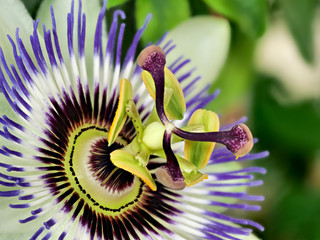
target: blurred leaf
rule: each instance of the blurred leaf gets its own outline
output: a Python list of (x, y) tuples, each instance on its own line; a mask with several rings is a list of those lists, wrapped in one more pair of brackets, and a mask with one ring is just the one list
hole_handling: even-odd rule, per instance
[(317, 0), (278, 0), (284, 12), (284, 15), (289, 28), (297, 44), (302, 55), (307, 62), (311, 63), (314, 58), (314, 54), (313, 33), (312, 28), (315, 12), (317, 9)]
[(125, 3), (129, 1), (130, 0), (108, 0), (107, 3), (107, 7), (108, 9), (114, 7)]
[(189, 0), (190, 7), (192, 14), (192, 16), (199, 15), (209, 15), (210, 13), (210, 9), (203, 1), (195, 0), (197, 1), (191, 0)]
[(176, 1), (168, 0), (137, 0), (135, 13), (136, 17), (136, 23), (138, 28), (142, 26), (145, 20), (146, 16), (150, 13), (152, 13), (152, 18), (145, 32), (142, 37), (143, 42), (146, 44), (150, 41), (154, 42), (160, 38), (161, 38), (163, 34), (181, 22), (189, 18), (190, 16), (190, 9), (189, 5), (188, 0), (174, 0)]
[(43, 0), (21, 0), (24, 4), (29, 13), (32, 17), (33, 18), (35, 18), (37, 11), (42, 1)]
[(212, 110), (216, 112), (220, 112), (226, 109), (248, 93), (248, 92), (253, 80), (253, 66), (252, 62), (253, 54), (255, 43), (236, 28), (233, 28), (231, 44), (228, 57), (220, 74), (218, 78), (211, 87), (210, 90), (212, 93), (217, 88), (221, 89), (221, 94), (215, 100), (208, 104), (206, 108)]
[(262, 35), (265, 30), (266, 26), (267, 14), (267, 0), (202, 0), (205, 2), (218, 13), (223, 15), (229, 18), (237, 23), (246, 34), (253, 38), (256, 38)]
[(303, 155), (306, 160), (308, 154), (312, 155), (314, 151), (320, 149), (320, 143), (319, 139), (320, 133), (320, 129), (319, 125), (320, 121), (320, 113), (316, 107), (315, 102), (307, 101), (289, 105), (283, 105), (277, 101), (273, 93), (277, 91), (284, 95), (284, 92), (280, 92), (281, 86), (273, 79), (265, 77), (260, 77), (255, 89), (255, 93), (253, 101), (253, 113), (255, 130), (259, 138), (263, 141), (268, 142), (271, 147), (297, 155)]
[(308, 190), (300, 186), (296, 186), (291, 186), (291, 190), (276, 204), (275, 208), (272, 212), (269, 221), (269, 229), (266, 225), (266, 239), (271, 239), (278, 240), (282, 239), (299, 240), (306, 240), (308, 239), (313, 240), (320, 239), (320, 233), (319, 229), (320, 221), (320, 204), (319, 206), (320, 198), (320, 192)]

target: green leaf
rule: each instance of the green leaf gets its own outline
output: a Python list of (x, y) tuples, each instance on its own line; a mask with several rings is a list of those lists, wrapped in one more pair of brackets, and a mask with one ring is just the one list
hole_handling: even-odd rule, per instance
[(265, 30), (266, 26), (267, 14), (267, 0), (202, 0), (206, 3), (217, 12), (236, 22), (244, 32), (252, 38), (256, 38), (262, 35)]
[(285, 195), (273, 203), (276, 203), (269, 219), (269, 228), (266, 225), (266, 229), (270, 229), (266, 233), (265, 239), (275, 239), (276, 236), (284, 236), (285, 239), (320, 239), (320, 232), (319, 230), (320, 220), (319, 216), (320, 212), (320, 207), (319, 203), (320, 199), (320, 195), (318, 190), (311, 190), (304, 187), (295, 185), (293, 186), (288, 186), (288, 182), (285, 190), (282, 188), (279, 195)]
[(114, 7), (125, 3), (129, 1), (130, 0), (108, 0), (107, 3), (107, 7), (108, 9)]
[(284, 95), (278, 83), (274, 79), (261, 76), (258, 80), (255, 89), (255, 93), (253, 101), (254, 127), (255, 132), (263, 144), (263, 142), (269, 144), (268, 148), (273, 147), (275, 151), (279, 150), (296, 155), (302, 155), (306, 158), (308, 154), (310, 155), (316, 150), (320, 149), (319, 139), (320, 133), (320, 129), (319, 125), (320, 121), (320, 111), (315, 106), (319, 106), (319, 102), (310, 101), (300, 102), (294, 104), (290, 104), (283, 105), (276, 99), (273, 93), (277, 90), (282, 95)]
[(146, 44), (150, 41), (154, 42), (160, 38), (163, 34), (181, 22), (189, 18), (190, 16), (190, 9), (189, 4), (187, 0), (160, 0), (137, 0), (136, 3), (135, 9), (136, 23), (138, 28), (143, 25), (146, 17), (149, 13), (152, 13), (152, 18), (145, 32), (142, 37), (144, 44)]
[(313, 33), (312, 28), (317, 4), (317, 0), (278, 0), (284, 12), (284, 16), (291, 33), (295, 40), (299, 49), (301, 54), (307, 62), (311, 63), (314, 58), (314, 52)]
[(203, 1), (199, 1), (189, 0), (190, 7), (192, 14), (192, 16), (203, 15), (211, 15), (210, 9), (207, 6)]

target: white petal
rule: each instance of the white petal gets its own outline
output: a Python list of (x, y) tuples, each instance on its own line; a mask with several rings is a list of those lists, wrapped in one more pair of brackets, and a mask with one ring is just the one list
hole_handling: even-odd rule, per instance
[(220, 17), (206, 16), (197, 16), (186, 21), (179, 25), (171, 31), (169, 33), (166, 39), (172, 39), (177, 46), (168, 57), (168, 63), (172, 62), (180, 56), (183, 55), (187, 58), (192, 59), (192, 67), (196, 66), (198, 70), (197, 73), (201, 75), (202, 79), (197, 86), (201, 89), (208, 84), (212, 84), (218, 75), (224, 63), (228, 53), (230, 38), (230, 27), (228, 21)]
[(15, 36), (16, 28), (19, 27), (19, 34), (25, 45), (28, 51), (32, 49), (30, 43), (29, 36), (33, 30), (33, 24), (32, 19), (22, 2), (19, 0), (0, 0), (0, 45), (4, 52), (8, 64), (14, 63), (14, 57), (12, 53), (12, 47), (7, 37), (7, 33), (15, 40)]
[[(35, 226), (38, 222), (32, 221), (28, 223), (22, 224), (18, 221), (25, 218), (29, 216), (30, 212), (25, 209), (13, 209), (9, 207), (9, 204), (13, 203), (14, 199), (12, 198), (6, 198), (0, 197), (1, 214), (1, 218), (6, 220), (1, 222), (0, 227), (0, 239), (13, 240), (29, 239), (41, 225), (39, 224)], [(8, 190), (1, 186), (0, 187), (0, 191), (4, 191)], [(13, 189), (8, 189), (11, 190)]]
[[(6, 62), (9, 67), (12, 64), (16, 65), (11, 44), (6, 35), (10, 35), (14, 42), (16, 42), (16, 29), (19, 28), (19, 36), (22, 40), (27, 51), (30, 55), (31, 59), (35, 61), (35, 59), (30, 41), (30, 36), (33, 31), (33, 20), (20, 0), (0, 0), (0, 46), (3, 50)], [(13, 120), (17, 120), (17, 116), (14, 112), (11, 107), (8, 103), (3, 94), (1, 94), (0, 99), (1, 104), (0, 107), (0, 111), (1, 115), (6, 115)], [(43, 46), (43, 38), (39, 35), (39, 40), (41, 45)], [(2, 71), (6, 77), (6, 74), (4, 68), (2, 67)], [(3, 66), (3, 65), (0, 59), (0, 66)], [(10, 82), (9, 78), (6, 79)]]

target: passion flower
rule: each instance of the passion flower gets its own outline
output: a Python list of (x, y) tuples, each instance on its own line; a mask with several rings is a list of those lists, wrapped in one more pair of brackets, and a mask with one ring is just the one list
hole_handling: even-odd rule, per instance
[[(135, 62), (135, 56), (137, 45), (150, 17), (136, 34), (128, 51), (121, 62), (121, 48), (125, 24), (118, 25), (118, 18), (125, 19), (123, 11), (115, 11), (106, 46), (102, 44), (103, 22), (106, 6), (105, 0), (98, 18), (93, 46), (93, 77), (88, 75), (85, 55), (86, 17), (79, 0), (79, 10), (77, 14), (77, 30), (75, 30), (75, 15), (73, 2), (67, 20), (67, 43), (61, 42), (58, 35), (54, 12), (51, 7), (52, 29), (48, 30), (43, 26), (44, 44), (39, 39), (37, 29), (39, 21), (34, 21), (34, 30), (30, 38), (33, 52), (28, 52), (17, 28), (15, 37), (9, 36), (16, 64), (9, 64), (0, 47), (0, 86), (14, 116), (9, 118), (8, 113), (2, 113), (0, 120), (2, 127), (0, 133), (3, 146), (0, 150), (0, 168), (6, 170), (0, 172), (1, 197), (13, 197), (10, 207), (30, 213), (27, 217), (20, 220), (21, 224), (34, 223), (34, 234), (29, 239), (216, 239), (241, 239), (251, 234), (250, 226), (263, 230), (262, 226), (252, 221), (227, 216), (222, 213), (224, 209), (260, 210), (259, 206), (235, 201), (238, 200), (261, 201), (264, 197), (249, 195), (244, 191), (247, 186), (261, 185), (262, 181), (252, 181), (252, 172), (265, 173), (265, 169), (256, 167), (239, 168), (237, 161), (256, 159), (267, 156), (267, 152), (251, 154), (253, 139), (249, 128), (241, 121), (226, 129), (220, 127), (218, 114), (200, 108), (214, 98), (216, 94), (208, 94), (206, 90), (193, 88), (201, 79), (184, 69), (185, 60), (179, 57), (171, 66), (166, 66), (166, 56), (175, 47), (171, 41), (160, 40), (157, 45), (145, 48)], [(61, 44), (68, 44), (67, 59), (61, 51)], [(225, 145), (214, 150), (216, 142)]]

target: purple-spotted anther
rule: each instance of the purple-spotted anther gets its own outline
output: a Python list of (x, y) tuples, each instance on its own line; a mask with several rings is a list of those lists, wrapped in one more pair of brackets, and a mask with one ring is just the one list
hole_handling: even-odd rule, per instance
[[(27, 238), (32, 239), (247, 239), (254, 239), (251, 227), (264, 230), (258, 223), (224, 214), (225, 209), (260, 210), (258, 205), (248, 205), (246, 201), (262, 201), (264, 197), (247, 194), (246, 187), (261, 185), (261, 181), (254, 180), (253, 173), (265, 173), (265, 169), (257, 167), (241, 167), (239, 162), (266, 157), (269, 152), (249, 153), (254, 141), (244, 118), (229, 126), (220, 126), (218, 114), (202, 109), (217, 93), (209, 94), (206, 87), (202, 89), (195, 88), (200, 79), (193, 70), (185, 70), (189, 61), (181, 57), (167, 64), (166, 59), (175, 47), (174, 43), (164, 37), (156, 45), (144, 49), (135, 62), (136, 48), (150, 17), (137, 32), (126, 54), (121, 53), (125, 24), (118, 25), (119, 18), (123, 20), (125, 16), (122, 11), (115, 11), (106, 46), (102, 42), (104, 16), (106, 9), (106, 0), (98, 17), (93, 45), (93, 59), (86, 58), (86, 17), (79, 0), (79, 10), (75, 13), (73, 1), (66, 21), (67, 29), (67, 42), (62, 42), (58, 35), (54, 12), (51, 7), (52, 29), (43, 26), (44, 40), (38, 34), (38, 21), (34, 21), (34, 30), (30, 38), (33, 51), (28, 51), (17, 30), (15, 36), (8, 36), (13, 52), (15, 63), (9, 62), (0, 48), (0, 75), (1, 97), (6, 99), (9, 110), (1, 113), (0, 121), (2, 128), (0, 132), (2, 147), (0, 151), (0, 197), (11, 198), (10, 207), (24, 215), (16, 224), (19, 232), (19, 224), (27, 225), (31, 232)], [(88, 75), (88, 61), (93, 61), (93, 76)], [(67, 45), (68, 53), (62, 52), (62, 45)]]

